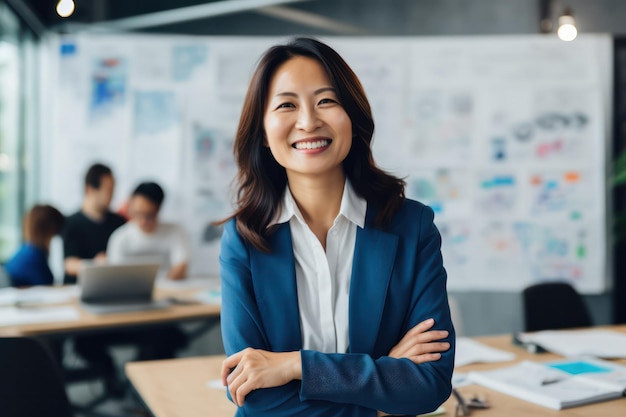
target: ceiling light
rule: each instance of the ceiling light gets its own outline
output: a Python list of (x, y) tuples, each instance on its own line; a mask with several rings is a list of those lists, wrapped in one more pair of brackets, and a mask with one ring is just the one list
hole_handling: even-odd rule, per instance
[(68, 17), (72, 15), (75, 9), (75, 5), (73, 0), (60, 0), (57, 5), (56, 7), (56, 11), (59, 16), (64, 18)]
[(564, 12), (558, 19), (558, 25), (557, 34), (559, 38), (564, 41), (570, 41), (574, 40), (577, 36), (578, 31), (575, 24), (575, 20), (572, 13), (571, 8), (567, 7)]

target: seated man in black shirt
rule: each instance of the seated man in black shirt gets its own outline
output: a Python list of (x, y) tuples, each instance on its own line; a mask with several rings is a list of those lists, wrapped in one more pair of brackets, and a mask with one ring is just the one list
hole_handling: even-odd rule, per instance
[[(77, 282), (77, 275), (81, 265), (85, 260), (106, 261), (106, 249), (110, 235), (119, 227), (125, 223), (124, 218), (110, 211), (109, 206), (113, 196), (115, 182), (111, 169), (103, 164), (94, 164), (88, 170), (84, 180), (85, 192), (83, 203), (80, 210), (66, 219), (62, 235), (63, 240), (65, 273), (64, 284), (72, 284)], [(112, 395), (122, 394), (121, 383), (118, 381), (113, 360), (107, 350), (107, 342), (119, 336), (111, 334), (98, 334), (100, 335), (79, 336), (74, 338), (74, 350), (83, 358), (88, 361), (91, 367), (96, 369), (105, 376), (105, 384), (107, 392)]]
[(106, 250), (109, 237), (116, 229), (125, 223), (125, 219), (119, 215), (110, 211), (109, 206), (112, 199), (114, 188), (114, 178), (110, 168), (101, 164), (94, 164), (89, 169), (85, 178), (85, 196), (80, 210), (66, 219), (63, 235), (63, 241), (65, 264), (65, 274), (64, 283), (76, 283), (76, 276), (83, 260), (99, 260), (106, 261)]

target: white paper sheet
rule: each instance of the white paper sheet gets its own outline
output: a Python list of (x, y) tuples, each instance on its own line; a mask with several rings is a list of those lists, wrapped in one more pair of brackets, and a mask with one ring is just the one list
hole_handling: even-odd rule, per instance
[(455, 366), (462, 366), (474, 363), (481, 363), (501, 362), (513, 360), (517, 356), (513, 353), (493, 348), (466, 337), (458, 337), (456, 343)]
[(5, 326), (54, 322), (69, 321), (74, 321), (79, 320), (80, 316), (78, 311), (73, 306), (64, 306), (62, 307), (6, 307), (0, 308), (0, 326)]
[(518, 336), (523, 343), (532, 343), (540, 346), (549, 351), (565, 356), (593, 356), (603, 358), (626, 358), (626, 334), (616, 332), (607, 330), (588, 330), (578, 331), (553, 330), (531, 333), (525, 333)]
[(78, 296), (79, 290), (77, 286), (57, 287), (36, 286), (25, 289), (17, 289), (12, 287), (0, 289), (0, 305), (30, 305), (35, 304), (39, 305), (46, 304), (57, 304), (69, 302), (74, 298)]
[(207, 381), (206, 385), (208, 388), (225, 390), (227, 388), (223, 386), (221, 380), (219, 379), (214, 379), (212, 380)]

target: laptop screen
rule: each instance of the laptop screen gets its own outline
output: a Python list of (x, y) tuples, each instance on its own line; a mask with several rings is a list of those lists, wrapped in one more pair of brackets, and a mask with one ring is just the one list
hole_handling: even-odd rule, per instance
[(105, 264), (91, 263), (83, 266), (79, 272), (78, 281), (81, 288), (81, 301), (88, 303), (107, 303), (143, 301), (151, 300), (156, 276), (159, 269), (159, 263)]

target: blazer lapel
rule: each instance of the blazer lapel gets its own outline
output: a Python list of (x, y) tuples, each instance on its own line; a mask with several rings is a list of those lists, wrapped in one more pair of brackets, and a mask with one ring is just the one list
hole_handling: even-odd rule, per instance
[(368, 208), (365, 229), (357, 228), (356, 240), (350, 288), (349, 323), (350, 352), (357, 353), (373, 353), (381, 320), (388, 286), (395, 260), (398, 243), (398, 236), (371, 227), (375, 213)]
[(280, 351), (290, 351), (302, 349), (302, 340), (300, 324), (295, 265), (290, 228), (288, 223), (284, 223), (271, 235), (269, 242), (272, 253), (265, 253), (258, 251), (253, 251), (256, 261), (253, 267), (258, 273), (254, 285), (257, 298), (262, 317), (269, 320), (264, 322), (265, 331), (272, 343), (271, 350)]

